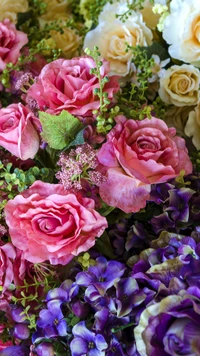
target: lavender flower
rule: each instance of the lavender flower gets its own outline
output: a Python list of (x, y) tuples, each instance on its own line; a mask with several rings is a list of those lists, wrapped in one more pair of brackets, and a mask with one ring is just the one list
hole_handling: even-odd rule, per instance
[(55, 355), (53, 347), (51, 343), (47, 342), (41, 342), (40, 344), (35, 347), (34, 348), (34, 354), (35, 352), (37, 356), (43, 356), (47, 355), (48, 356), (53, 356)]
[(42, 309), (39, 314), (39, 317), (37, 321), (37, 325), (41, 328), (43, 328), (44, 335), (49, 338), (58, 336), (66, 336), (67, 334), (67, 324), (65, 320), (64, 321), (64, 316), (61, 310), (61, 302), (57, 300), (51, 300), (51, 301), (47, 303), (47, 305), (48, 309)]
[(105, 340), (103, 336), (100, 334), (96, 334), (86, 328), (85, 323), (86, 322), (82, 321), (77, 324), (73, 327), (72, 332), (75, 338), (71, 341), (70, 345), (70, 349), (72, 354), (72, 356), (81, 356), (85, 355), (92, 356), (104, 356), (105, 354), (105, 350), (107, 349), (108, 345)]
[(170, 231), (172, 227), (173, 229), (175, 226), (175, 225), (174, 221), (171, 220), (167, 212), (164, 212), (164, 213), (154, 217), (151, 219), (151, 223), (153, 228), (156, 233), (160, 233), (158, 232), (165, 230)]
[(96, 265), (89, 268), (87, 272), (79, 272), (76, 278), (76, 283), (80, 286), (87, 286), (92, 285), (98, 290), (100, 294), (104, 294), (108, 288), (112, 287), (117, 280), (123, 275), (126, 268), (125, 265), (119, 262), (115, 261), (107, 261), (104, 257), (100, 257), (96, 259), (97, 264)]
[(120, 317), (128, 315), (131, 313), (132, 309), (140, 304), (146, 299), (146, 295), (143, 290), (140, 290), (137, 282), (134, 278), (130, 277), (128, 278), (124, 278), (117, 282), (116, 287), (116, 294), (118, 307), (117, 312), (117, 316)]
[(4, 349), (5, 350), (0, 351), (0, 356), (27, 356), (31, 355), (29, 353), (29, 348), (25, 346), (11, 346)]
[(125, 355), (122, 348), (121, 344), (118, 339), (114, 336), (113, 336), (110, 343), (108, 351), (106, 354), (106, 356), (125, 356)]
[(56, 299), (62, 302), (68, 302), (72, 299), (78, 294), (79, 288), (77, 284), (74, 284), (72, 280), (68, 279), (64, 281), (59, 288), (54, 288), (54, 289), (49, 291), (46, 296), (46, 301), (49, 302), (50, 300), (54, 300)]
[(170, 211), (172, 219), (175, 221), (177, 220), (183, 222), (187, 222), (189, 217), (189, 207), (188, 203), (192, 196), (195, 192), (192, 190), (188, 188), (183, 188), (179, 189), (173, 189), (169, 191), (170, 198), (169, 199), (169, 207), (164, 211)]

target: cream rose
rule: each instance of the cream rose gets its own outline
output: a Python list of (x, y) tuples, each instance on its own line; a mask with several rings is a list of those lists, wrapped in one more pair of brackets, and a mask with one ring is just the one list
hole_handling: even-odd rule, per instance
[(161, 76), (160, 81), (160, 85), (159, 94), (161, 98), (164, 102), (168, 104), (172, 104), (176, 106), (195, 105), (197, 104), (199, 97), (199, 93), (200, 73), (198, 69), (191, 65), (184, 64), (180, 66), (175, 65), (166, 70), (163, 70)]
[(143, 9), (141, 10), (140, 11), (143, 17), (143, 19), (146, 24), (150, 29), (155, 30), (157, 25), (159, 21), (160, 16), (159, 14), (155, 14), (152, 10), (152, 9), (155, 4), (166, 5), (166, 1), (164, 0), (157, 1), (155, 0), (153, 5), (149, 0), (145, 0), (143, 4), (142, 3)]
[(73, 57), (77, 56), (78, 54), (77, 50), (80, 44), (80, 38), (75, 32), (75, 31), (69, 28), (63, 28), (63, 34), (57, 31), (51, 31), (51, 36), (52, 40), (56, 43), (56, 48), (62, 50), (62, 57), (65, 58), (70, 59)]
[(198, 103), (198, 104), (194, 110), (190, 112), (185, 128), (185, 134), (190, 137), (194, 137), (192, 139), (192, 141), (197, 150), (200, 150), (200, 103)]
[(26, 0), (18, 0), (15, 2), (12, 0), (1, 0), (0, 3), (0, 21), (2, 21), (7, 18), (11, 20), (14, 23), (18, 22), (17, 21), (17, 13), (22, 12), (26, 12), (28, 9), (28, 1)]
[(47, 21), (51, 21), (55, 20), (64, 19), (68, 16), (69, 16), (68, 10), (69, 4), (70, 3), (69, 0), (43, 0), (43, 2), (47, 5), (45, 13), (39, 18), (40, 25), (42, 25)]
[(194, 65), (200, 67), (200, 0), (172, 0), (170, 4), (170, 15), (166, 19), (164, 23), (163, 37), (168, 44), (170, 45), (169, 49), (169, 53), (172, 57)]
[(170, 107), (166, 110), (164, 118), (163, 118), (168, 127), (174, 127), (176, 130), (177, 134), (181, 136), (185, 136), (184, 130), (185, 130), (186, 123), (188, 119), (190, 112), (194, 110), (194, 107), (193, 106), (189, 106), (177, 107), (173, 106), (171, 107)]
[(111, 75), (118, 74), (124, 76), (129, 72), (132, 55), (130, 51), (126, 53), (126, 42), (133, 47), (137, 45), (144, 46), (151, 45), (153, 36), (151, 31), (145, 24), (141, 13), (133, 11), (126, 21), (122, 22), (119, 18), (116, 18), (116, 14), (124, 14), (128, 9), (127, 4), (121, 1), (113, 4), (107, 3), (104, 7), (99, 17), (99, 25), (93, 30), (89, 31), (86, 35), (84, 43), (84, 47), (93, 50), (94, 46), (98, 46), (102, 57), (110, 61)]

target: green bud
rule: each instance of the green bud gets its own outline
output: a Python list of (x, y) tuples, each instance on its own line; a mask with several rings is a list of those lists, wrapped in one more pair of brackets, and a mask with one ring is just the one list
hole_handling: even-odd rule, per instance
[(93, 92), (94, 92), (94, 95), (98, 95), (100, 91), (98, 88), (95, 88)]
[(6, 85), (7, 83), (7, 81), (4, 77), (1, 81), (3, 85)]

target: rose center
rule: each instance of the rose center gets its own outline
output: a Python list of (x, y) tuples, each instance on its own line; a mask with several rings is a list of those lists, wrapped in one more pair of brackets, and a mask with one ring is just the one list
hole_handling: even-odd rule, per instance
[(115, 58), (119, 56), (123, 56), (126, 55), (126, 44), (125, 46), (126, 38), (125, 40), (124, 36), (119, 36), (115, 35), (113, 36), (112, 37), (109, 46), (108, 56), (111, 58)]
[(181, 79), (178, 84), (178, 88), (180, 92), (186, 92), (189, 86), (189, 84), (188, 80), (184, 79)]
[(11, 126), (12, 128), (14, 124), (14, 120), (15, 119), (11, 118), (5, 121), (1, 124), (1, 129), (2, 131), (6, 131), (6, 130), (11, 128)]
[(39, 227), (41, 231), (45, 232), (49, 232), (54, 231), (59, 224), (57, 219), (52, 217), (45, 217), (47, 218), (42, 218), (38, 220)]
[(140, 143), (140, 141), (137, 143), (139, 148), (143, 150), (155, 150), (156, 148), (155, 144), (151, 142), (145, 141), (146, 140), (142, 141)]

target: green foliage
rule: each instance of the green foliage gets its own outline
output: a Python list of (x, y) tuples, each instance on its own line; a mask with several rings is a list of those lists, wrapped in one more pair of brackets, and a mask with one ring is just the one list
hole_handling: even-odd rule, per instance
[(153, 110), (155, 114), (156, 117), (162, 119), (166, 118), (165, 117), (166, 111), (169, 106), (169, 105), (163, 102), (159, 96), (158, 95), (152, 103), (153, 109)]
[(45, 142), (47, 142), (51, 148), (58, 150), (63, 150), (66, 146), (69, 147), (72, 142), (77, 139), (77, 135), (84, 125), (75, 117), (66, 111), (63, 110), (59, 115), (51, 115), (45, 112), (39, 112), (39, 118), (41, 122), (43, 131), (41, 135)]
[(115, 107), (110, 110), (108, 108), (110, 104), (110, 100), (108, 98), (108, 94), (105, 89), (105, 84), (109, 82), (109, 78), (108, 76), (102, 77), (101, 74), (101, 68), (103, 64), (103, 63), (100, 59), (99, 61), (100, 54), (99, 50), (97, 46), (95, 46), (93, 51), (87, 48), (85, 50), (86, 54), (90, 56), (94, 59), (96, 66), (96, 68), (91, 69), (91, 73), (95, 75), (97, 78), (99, 82), (99, 88), (95, 88), (94, 90), (94, 94), (99, 97), (100, 102), (100, 106), (99, 110), (94, 110), (93, 113), (96, 117), (96, 122), (97, 132), (105, 134), (111, 130), (114, 125), (114, 118), (117, 114), (119, 111), (119, 107)]
[(35, 330), (36, 330), (36, 315), (34, 314), (29, 314), (30, 306), (29, 304), (23, 311), (20, 315), (24, 318), (21, 319), (24, 321), (28, 321), (29, 325), (28, 323), (28, 328)]
[(97, 239), (96, 242), (95, 246), (96, 250), (103, 254), (103, 255), (108, 257), (112, 259), (115, 259), (116, 256), (113, 254), (113, 250), (110, 241), (110, 239), (106, 231), (105, 231), (100, 238)]
[(198, 150), (198, 151), (194, 149), (191, 153), (190, 158), (194, 166), (194, 168), (196, 172), (196, 173), (200, 173), (200, 150)]
[(161, 61), (165, 60), (165, 59), (169, 58), (169, 55), (167, 51), (160, 43), (155, 41), (155, 42), (151, 43), (153, 44), (147, 47), (142, 47), (145, 51), (147, 55), (147, 56), (149, 60), (152, 56), (153, 55), (158, 55)]
[(98, 23), (98, 17), (102, 10), (105, 5), (109, 0), (82, 0), (78, 6), (76, 4), (76, 12), (81, 14), (86, 22), (86, 26), (90, 28), (93, 26), (91, 25), (96, 26)]
[(140, 46), (132, 47), (127, 44), (127, 52), (131, 50), (133, 57), (133, 62), (136, 69), (135, 78), (134, 82), (129, 82), (123, 89), (122, 87), (122, 92), (118, 96), (118, 104), (121, 110), (128, 118), (132, 118), (141, 120), (147, 117), (151, 118), (151, 112), (153, 108), (151, 105), (148, 105), (147, 98), (147, 91), (149, 87), (149, 79), (152, 75), (152, 70), (155, 65), (155, 62), (153, 58), (149, 58), (145, 48)]
[(35, 166), (30, 168), (26, 172), (18, 168), (13, 168), (12, 163), (8, 163), (5, 167), (0, 160), (0, 183), (1, 193), (2, 199), (0, 203), (0, 216), (8, 200), (13, 198), (21, 192), (25, 190), (37, 180), (39, 180), (51, 182), (53, 178), (53, 173), (50, 169), (46, 168), (39, 168)]
[[(128, 10), (122, 14), (117, 14), (116, 17), (123, 22), (124, 22), (131, 16), (132, 12), (132, 11), (136, 11), (144, 9), (143, 8), (143, 4), (145, 0), (133, 0), (130, 2), (127, 1), (127, 4)], [(154, 0), (151, 0), (152, 5), (154, 2)], [(117, 0), (119, 1), (121, 0)]]
[(12, 301), (15, 303), (21, 303), (23, 307), (24, 307), (31, 302), (36, 301), (38, 301), (38, 293), (36, 292), (33, 294), (26, 295), (22, 290), (21, 294), (21, 298), (18, 298), (14, 296), (12, 296)]

